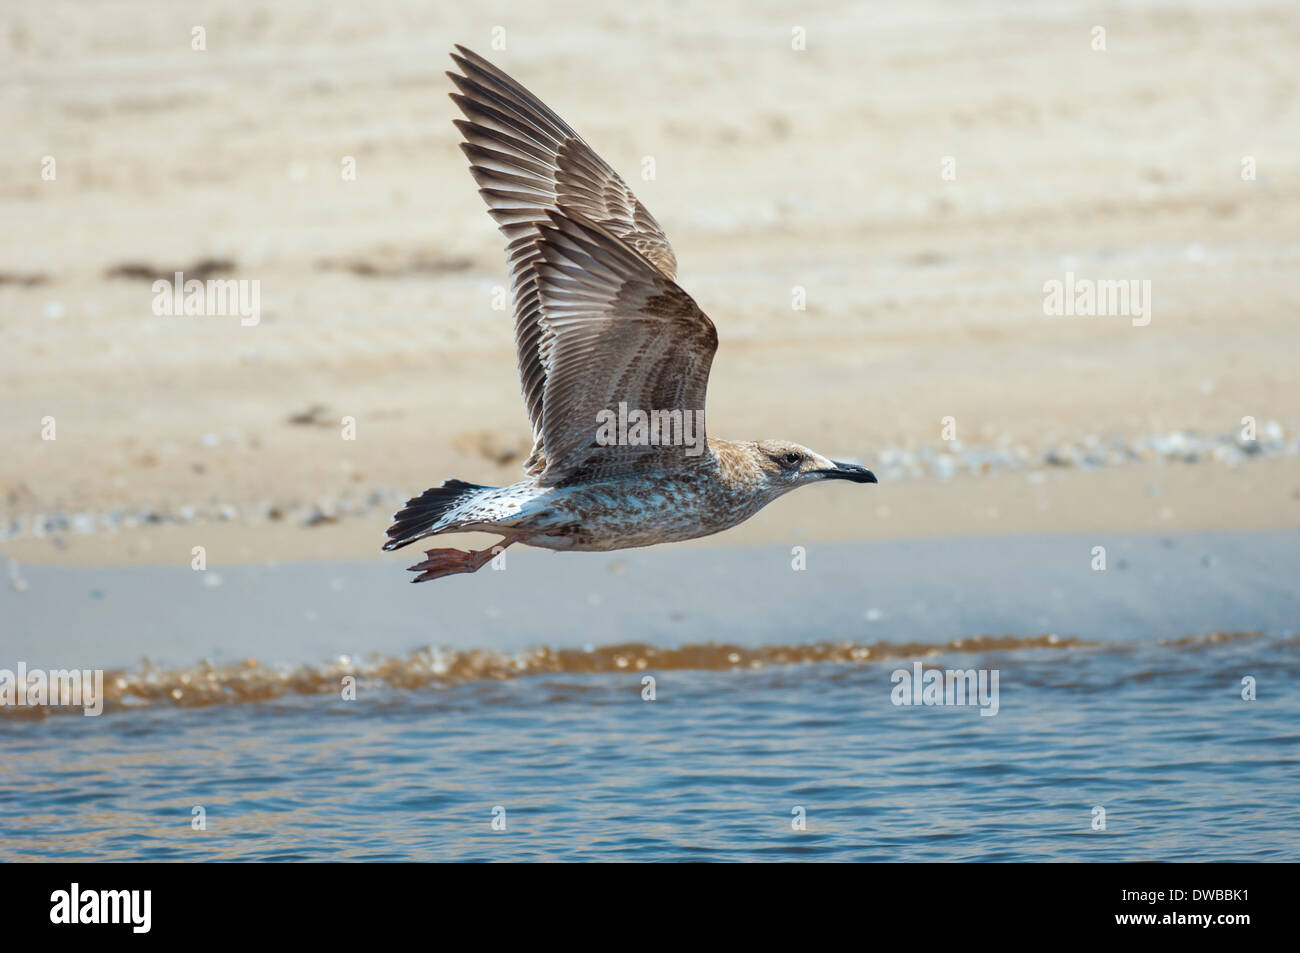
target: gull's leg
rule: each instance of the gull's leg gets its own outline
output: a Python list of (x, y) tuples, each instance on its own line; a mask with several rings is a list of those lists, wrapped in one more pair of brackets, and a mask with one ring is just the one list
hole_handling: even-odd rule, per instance
[(408, 571), (421, 573), (412, 582), (422, 582), (454, 574), (476, 572), (491, 560), (495, 555), (514, 541), (504, 537), (501, 542), (490, 548), (480, 551), (464, 551), (451, 548), (426, 550), (426, 560), (416, 565), (408, 567)]

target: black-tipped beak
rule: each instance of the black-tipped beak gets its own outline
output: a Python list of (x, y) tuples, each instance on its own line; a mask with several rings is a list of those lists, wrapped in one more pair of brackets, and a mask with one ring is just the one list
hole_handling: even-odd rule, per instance
[(877, 479), (873, 473), (864, 467), (858, 465), (836, 461), (832, 461), (835, 465), (835, 469), (828, 469), (817, 471), (828, 479), (844, 479), (855, 483), (872, 484), (878, 483)]

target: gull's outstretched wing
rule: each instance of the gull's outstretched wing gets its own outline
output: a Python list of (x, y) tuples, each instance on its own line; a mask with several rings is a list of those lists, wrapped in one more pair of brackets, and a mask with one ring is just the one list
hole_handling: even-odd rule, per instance
[(708, 379), (718, 340), (714, 325), (686, 292), (608, 231), (564, 209), (548, 212), (548, 225), (539, 225), (538, 259), (533, 268), (542, 326), (540, 353), (545, 377), (540, 438), (546, 461), (539, 483), (551, 486), (578, 475), (590, 479), (651, 470), (673, 470), (686, 462), (684, 445), (602, 445), (597, 442), (598, 415), (625, 402), (628, 410), (680, 412), (699, 424), (696, 446), (708, 453), (702, 426)]
[(461, 144), (490, 211), (508, 240), (507, 252), (515, 304), (517, 357), (523, 392), (537, 445), (525, 468), (536, 473), (546, 465), (542, 440), (542, 409), (546, 370), (541, 355), (543, 331), (535, 268), (539, 258), (538, 236), (550, 210), (570, 209), (639, 253), (665, 278), (675, 278), (676, 260), (660, 226), (613, 169), (592, 150), (572, 128), (528, 90), (478, 55), (459, 45), (453, 59), (462, 73), (447, 73), (460, 91), (451, 95), (467, 119), (456, 121), (466, 141)]

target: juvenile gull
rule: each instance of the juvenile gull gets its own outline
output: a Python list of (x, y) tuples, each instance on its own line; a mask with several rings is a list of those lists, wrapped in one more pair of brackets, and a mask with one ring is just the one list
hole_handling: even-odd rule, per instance
[(677, 262), (661, 227), (613, 169), (565, 122), (524, 87), (481, 57), (459, 45), (452, 57), (461, 73), (447, 73), (459, 91), (450, 95), (467, 118), (456, 121), (480, 192), (505, 236), (514, 299), (517, 361), (535, 444), (524, 465), (526, 479), (506, 487), (481, 486), (453, 479), (412, 499), (394, 517), (384, 549), (393, 550), (430, 536), (456, 532), (500, 533), (501, 543), (484, 551), (433, 549), (412, 569), (417, 582), (480, 569), (495, 553), (516, 542), (555, 550), (602, 551), (645, 546), (709, 535), (735, 526), (796, 486), (833, 479), (875, 484), (876, 477), (865, 467), (831, 460), (801, 445), (776, 440), (732, 441), (704, 436), (703, 417), (708, 377), (718, 340), (714, 324), (674, 281)]

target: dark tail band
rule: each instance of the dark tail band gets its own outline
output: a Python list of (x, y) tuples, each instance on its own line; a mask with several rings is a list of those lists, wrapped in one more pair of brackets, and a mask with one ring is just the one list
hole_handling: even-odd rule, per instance
[(404, 508), (394, 515), (394, 521), (387, 531), (389, 539), (383, 546), (384, 551), (395, 550), (426, 536), (453, 507), (467, 496), (488, 488), (455, 479), (444, 481), (442, 486), (428, 489), (420, 496), (407, 501)]

